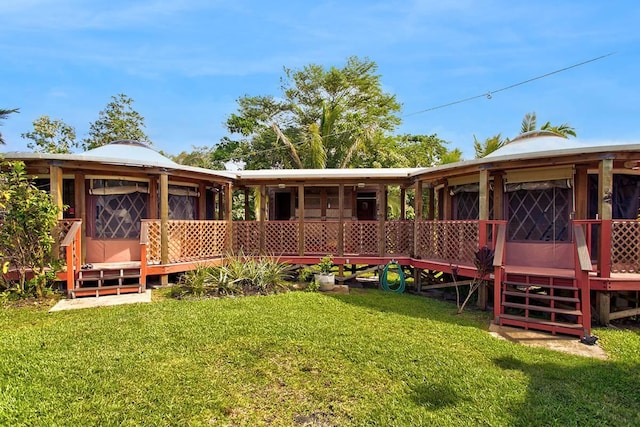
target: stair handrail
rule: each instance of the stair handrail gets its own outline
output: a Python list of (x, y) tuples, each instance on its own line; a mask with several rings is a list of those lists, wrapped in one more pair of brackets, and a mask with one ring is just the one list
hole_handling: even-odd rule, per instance
[(146, 288), (147, 266), (147, 250), (149, 242), (149, 223), (145, 221), (141, 221), (140, 246), (140, 284), (144, 290)]
[(581, 294), (581, 302), (583, 333), (583, 337), (589, 337), (591, 329), (591, 316), (590, 285), (589, 274), (593, 269), (585, 235), (584, 230), (582, 225), (574, 223), (573, 227), (575, 255), (574, 254), (575, 274), (575, 278)]
[(73, 222), (60, 245), (61, 247), (65, 248), (65, 257), (67, 272), (66, 271), (67, 291), (69, 293), (74, 289), (75, 283), (75, 273), (80, 270), (81, 262), (81, 236), (80, 238), (82, 222), (83, 221), (79, 220)]
[(495, 238), (494, 261), (493, 259), (494, 273), (494, 323), (499, 324), (502, 301), (502, 296), (501, 291), (502, 285), (503, 269), (505, 253), (506, 237), (506, 223), (499, 223), (497, 226), (497, 230)]

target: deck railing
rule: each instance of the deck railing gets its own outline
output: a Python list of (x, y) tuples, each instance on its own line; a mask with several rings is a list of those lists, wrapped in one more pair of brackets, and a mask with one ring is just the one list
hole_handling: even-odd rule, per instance
[(592, 261), (597, 263), (599, 277), (609, 278), (611, 273), (640, 273), (640, 220), (616, 220), (575, 220), (574, 224), (581, 226), (584, 232), (587, 247)]
[(435, 260), (457, 264), (473, 265), (475, 253), (478, 249), (480, 233), (479, 221), (450, 221), (446, 220), (436, 221), (419, 220), (416, 225), (417, 235), (415, 253), (419, 258)]
[[(228, 225), (227, 221), (206, 220), (169, 220), (167, 225), (168, 247), (168, 264), (194, 261), (222, 256), (229, 250), (229, 244)], [(161, 244), (161, 220), (144, 220), (147, 240), (146, 259), (149, 264), (158, 264), (162, 263)]]

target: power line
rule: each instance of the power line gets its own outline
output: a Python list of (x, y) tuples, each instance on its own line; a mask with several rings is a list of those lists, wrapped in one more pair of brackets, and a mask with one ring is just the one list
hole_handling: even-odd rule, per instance
[[(493, 94), (501, 92), (541, 79), (593, 62), (597, 61), (616, 54), (616, 52), (611, 52), (597, 57), (559, 69), (507, 86), (478, 95), (465, 98), (419, 111), (403, 115), (402, 117), (407, 117), (420, 114), (470, 101), (481, 98), (491, 99)], [(282, 149), (287, 149), (287, 147), (283, 145), (261, 150), (253, 150), (238, 157), (240, 158), (265, 153)], [(345, 132), (336, 133), (322, 136), (323, 139), (340, 134)], [(291, 144), (297, 147), (302, 146), (305, 142), (299, 142)], [(232, 160), (231, 158), (226, 160), (220, 160), (224, 162)]]
[(493, 94), (508, 90), (525, 84), (551, 76), (580, 66), (606, 58), (615, 54), (617, 52), (610, 52), (610, 53), (597, 57), (575, 64), (535, 77), (528, 79), (524, 81), (494, 90), (491, 90), (485, 93), (451, 102), (415, 112), (404, 115), (403, 117), (407, 117), (443, 108), (462, 103), (481, 98), (491, 99)]

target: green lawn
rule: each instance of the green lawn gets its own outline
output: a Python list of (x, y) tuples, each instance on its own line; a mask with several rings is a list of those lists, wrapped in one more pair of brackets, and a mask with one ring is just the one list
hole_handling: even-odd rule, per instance
[(173, 425), (320, 426), (377, 425), (383, 426), (446, 425), (574, 425), (640, 425), (640, 335), (635, 332), (595, 330), (612, 359), (600, 361), (517, 345), (488, 336), (486, 330), (488, 314), (469, 311), (457, 317), (454, 305), (420, 297), (362, 290), (347, 296), (297, 292), (271, 296), (192, 301), (163, 300), (148, 304), (51, 313), (36, 308), (0, 309), (0, 425)]

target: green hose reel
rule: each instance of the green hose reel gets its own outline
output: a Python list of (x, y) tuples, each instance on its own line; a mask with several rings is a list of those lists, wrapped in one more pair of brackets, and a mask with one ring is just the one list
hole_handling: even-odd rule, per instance
[[(403, 270), (398, 261), (392, 260), (385, 266), (382, 273), (381, 280), (382, 288), (386, 291), (390, 291), (398, 293), (403, 293), (405, 289), (405, 279)], [(388, 277), (389, 267), (394, 265), (397, 267), (397, 273), (399, 278), (390, 285), (388, 281)]]

